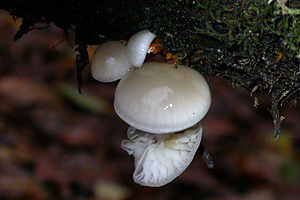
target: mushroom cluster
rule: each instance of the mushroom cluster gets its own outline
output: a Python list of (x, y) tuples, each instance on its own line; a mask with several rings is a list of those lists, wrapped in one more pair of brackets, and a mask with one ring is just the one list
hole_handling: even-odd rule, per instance
[(98, 80), (104, 82), (108, 82), (121, 79), (116, 89), (115, 94), (114, 107), (116, 112), (120, 118), (130, 125), (127, 134), (128, 139), (122, 141), (121, 147), (134, 157), (135, 170), (133, 176), (135, 182), (141, 185), (155, 187), (160, 187), (170, 182), (181, 174), (188, 166), (191, 162), (200, 144), (202, 136), (202, 120), (208, 111), (211, 103), (211, 97), (209, 88), (207, 83), (203, 76), (195, 70), (187, 66), (158, 62), (153, 62), (143, 63), (149, 48), (150, 44), (155, 37), (150, 31), (144, 30), (132, 36), (126, 46), (120, 43), (114, 42), (109, 42), (105, 43), (99, 47), (95, 54), (91, 68), (93, 77)]
[(133, 67), (137, 68), (141, 67), (144, 61), (150, 45), (156, 35), (147, 30), (143, 30), (133, 35), (128, 41), (127, 46), (121, 42), (115, 41), (109, 41), (102, 44), (96, 49), (92, 62), (91, 67), (91, 71), (93, 78), (101, 82), (111, 82), (116, 81), (120, 79)]

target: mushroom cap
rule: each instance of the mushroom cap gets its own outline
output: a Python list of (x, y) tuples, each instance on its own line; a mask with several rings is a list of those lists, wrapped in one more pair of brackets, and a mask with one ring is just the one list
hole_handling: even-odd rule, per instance
[(154, 62), (144, 63), (143, 68), (134, 68), (127, 73), (121, 80), (116, 88), (114, 104), (115, 110), (119, 117), (131, 126), (146, 132), (161, 134), (179, 131), (186, 129), (194, 125), (202, 119), (209, 109), (211, 102), (211, 97), (209, 88), (207, 83), (203, 76), (195, 70), (189, 67), (181, 65), (175, 68), (173, 64)]
[(133, 176), (135, 182), (143, 186), (160, 187), (170, 182), (181, 174), (189, 165), (193, 159), (201, 141), (203, 128), (202, 128), (201, 121), (192, 127), (181, 132), (164, 134), (153, 134), (141, 131), (131, 127), (128, 130), (128, 140), (123, 140), (121, 145), (123, 149), (127, 151), (129, 154), (134, 156), (135, 164), (135, 170)]
[(127, 53), (129, 60), (130, 63), (135, 67), (141, 67), (143, 64), (146, 57), (146, 55), (149, 49), (149, 47), (151, 43), (156, 36), (156, 35), (152, 33), (148, 30), (143, 30), (133, 35), (129, 40), (127, 44)]
[(112, 82), (117, 80), (124, 76), (132, 66), (129, 62), (126, 51), (126, 45), (116, 41), (109, 41), (100, 45), (95, 52), (92, 62), (91, 67), (91, 72), (93, 77), (97, 80), (101, 82)]

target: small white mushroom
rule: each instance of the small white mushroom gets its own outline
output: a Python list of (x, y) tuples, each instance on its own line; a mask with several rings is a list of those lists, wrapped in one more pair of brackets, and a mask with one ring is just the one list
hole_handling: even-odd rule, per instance
[(146, 55), (149, 50), (149, 46), (156, 36), (156, 35), (152, 33), (148, 30), (143, 30), (133, 35), (129, 40), (127, 46), (127, 52), (129, 60), (132, 66), (136, 67), (140, 67), (143, 65)]
[(128, 130), (128, 136), (129, 140), (122, 140), (122, 148), (128, 152), (129, 154), (134, 156), (135, 162), (135, 170), (133, 176), (135, 182), (143, 186), (160, 187), (170, 182), (177, 177), (189, 166), (200, 144), (202, 136), (202, 129), (201, 122), (200, 122), (190, 128), (180, 132), (165, 134), (153, 134), (141, 131), (131, 127)]
[(119, 42), (115, 41), (109, 41), (100, 45), (95, 52), (92, 62), (91, 67), (91, 72), (93, 77), (97, 80), (101, 82), (112, 82), (118, 80), (127, 73), (132, 66), (129, 62), (126, 51), (126, 46), (123, 44)]
[(211, 97), (208, 85), (202, 75), (192, 68), (180, 65), (176, 69), (173, 64), (154, 62), (144, 63), (143, 68), (135, 68), (129, 71), (121, 80), (116, 88), (114, 104), (115, 110), (119, 117), (131, 126), (146, 132), (160, 134), (181, 131), (190, 127), (196, 124), (206, 115), (211, 103)]

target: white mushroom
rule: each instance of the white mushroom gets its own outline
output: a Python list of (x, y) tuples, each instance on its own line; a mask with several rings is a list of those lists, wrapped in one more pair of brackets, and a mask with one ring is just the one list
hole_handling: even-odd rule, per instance
[(135, 162), (135, 170), (133, 176), (135, 182), (143, 186), (160, 187), (170, 182), (177, 177), (189, 166), (200, 144), (202, 136), (202, 130), (201, 121), (192, 127), (181, 132), (165, 134), (153, 134), (141, 131), (131, 127), (128, 130), (128, 136), (129, 140), (122, 140), (122, 148), (128, 152), (129, 154), (134, 156)]
[(202, 133), (202, 128), (200, 122), (207, 112), (211, 103), (211, 97), (208, 85), (202, 75), (193, 69), (180, 65), (176, 67), (172, 64), (155, 62), (146, 63), (140, 68), (135, 68), (130, 71), (122, 78), (117, 87), (115, 94), (114, 108), (117, 114), (127, 123), (131, 126), (128, 130), (128, 140), (122, 140), (122, 148), (130, 154), (134, 156), (136, 169), (133, 175), (134, 181), (145, 186), (159, 187), (168, 183), (178, 176), (185, 170), (192, 160), (200, 144)]
[(133, 35), (129, 40), (127, 46), (127, 52), (129, 60), (132, 66), (136, 67), (140, 67), (143, 65), (146, 55), (149, 50), (149, 46), (156, 36), (156, 35), (152, 33), (148, 30), (143, 30)]
[(211, 97), (209, 88), (205, 80), (202, 75), (192, 68), (180, 65), (176, 69), (173, 64), (154, 62), (144, 63), (143, 68), (135, 68), (129, 71), (121, 80), (116, 88), (114, 106), (115, 110), (119, 117), (131, 126), (146, 132), (160, 134), (181, 131), (190, 127), (196, 124), (206, 115), (211, 103)]
[(109, 41), (100, 45), (95, 52), (91, 66), (91, 72), (93, 77), (97, 80), (101, 82), (112, 82), (118, 80), (127, 73), (130, 68), (132, 67), (128, 59), (125, 45), (119, 42), (115, 41)]

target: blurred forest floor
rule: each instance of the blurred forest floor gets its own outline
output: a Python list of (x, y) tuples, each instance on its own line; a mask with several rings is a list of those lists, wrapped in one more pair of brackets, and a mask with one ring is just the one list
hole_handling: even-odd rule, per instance
[[(253, 107), (255, 98), (250, 96), (249, 92), (242, 88), (233, 88), (228, 80), (217, 77), (208, 77), (212, 95), (212, 106), (204, 121), (204, 133), (202, 142), (214, 158), (215, 168), (211, 171), (205, 166), (200, 153), (197, 153), (192, 163), (183, 174), (166, 186), (159, 188), (142, 187), (133, 182), (132, 175), (134, 169), (133, 158), (120, 148), (121, 140), (126, 138), (127, 125), (115, 114), (112, 104), (117, 83), (103, 84), (92, 79), (88, 68), (84, 70), (82, 94), (77, 92), (74, 45), (72, 47), (72, 37), (66, 39), (62, 30), (52, 25), (44, 30), (33, 30), (14, 43), (13, 38), (19, 27), (20, 20), (14, 21), (6, 11), (0, 11), (0, 200), (18, 199), (45, 200), (51, 199), (88, 200), (120, 200), (124, 199), (133, 200), (163, 199), (170, 200), (194, 200), (198, 199), (215, 200), (220, 199), (243, 200), (259, 200), (300, 199), (300, 106), (292, 108), (286, 105), (280, 109), (285, 118), (283, 125), (283, 132), (278, 141), (274, 142), (272, 118), (266, 108), (270, 108), (269, 98), (263, 96), (258, 98), (258, 108)], [(92, 57), (95, 47), (90, 47), (88, 52)]]

